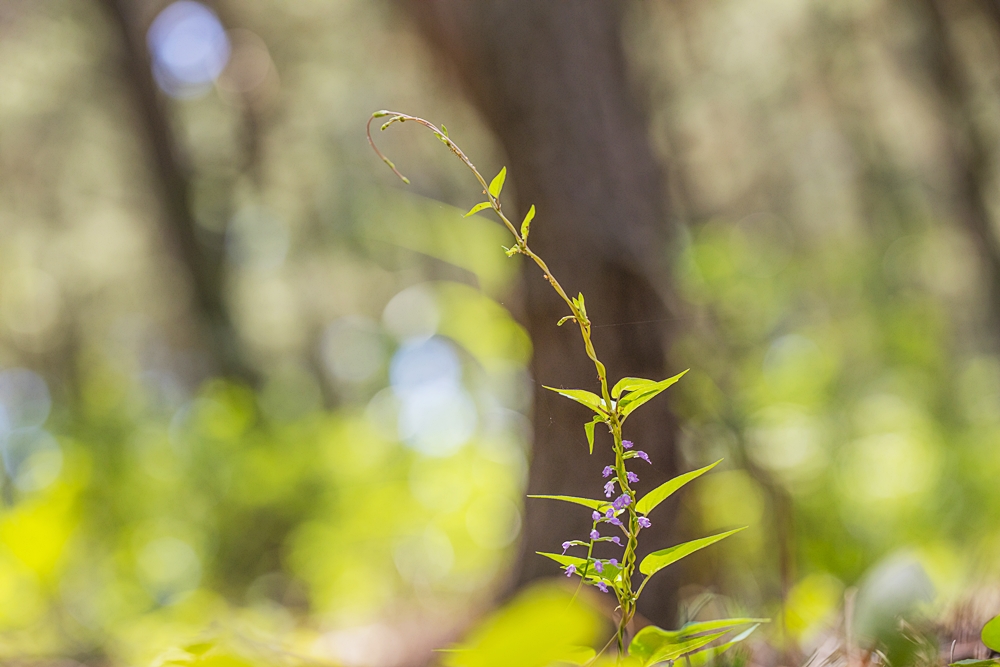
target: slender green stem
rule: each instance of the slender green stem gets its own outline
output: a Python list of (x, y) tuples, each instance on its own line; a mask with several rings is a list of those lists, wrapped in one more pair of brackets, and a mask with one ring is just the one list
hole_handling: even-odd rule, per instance
[[(613, 438), (615, 480), (623, 494), (627, 494), (631, 500), (627, 508), (627, 522), (623, 522), (627, 539), (621, 565), (622, 585), (614, 587), (619, 600), (621, 615), (615, 635), (611, 640), (616, 642), (620, 661), (626, 650), (628, 627), (635, 613), (635, 604), (642, 589), (632, 592), (632, 578), (635, 568), (637, 538), (640, 528), (635, 507), (635, 495), (630, 486), (626, 469), (622, 433), (622, 418), (611, 397), (606, 367), (599, 359), (592, 341), (592, 326), (584, 308), (582, 300), (578, 303), (568, 295), (542, 258), (529, 247), (527, 239), (503, 212), (499, 196), (492, 193), (486, 180), (469, 158), (441, 129), (423, 118), (391, 111), (379, 111), (369, 119), (366, 130), (369, 143), (378, 156), (405, 182), (410, 182), (377, 147), (371, 133), (371, 124), (377, 118), (389, 118), (382, 126), (383, 130), (395, 123), (414, 122), (427, 128), (468, 167), (482, 187), (490, 206), (514, 238), (515, 242), (510, 251), (525, 255), (537, 265), (553, 289), (569, 308), (572, 318), (578, 325), (587, 355), (595, 366), (605, 408), (602, 412)], [(593, 551), (593, 539), (588, 547), (587, 564), (581, 574), (581, 586), (587, 575)]]

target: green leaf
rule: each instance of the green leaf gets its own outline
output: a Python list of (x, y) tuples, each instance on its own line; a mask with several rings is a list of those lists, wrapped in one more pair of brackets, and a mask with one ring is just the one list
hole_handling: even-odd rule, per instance
[(611, 503), (605, 500), (596, 500), (571, 496), (557, 495), (528, 495), (527, 498), (552, 499), (572, 503), (584, 506), (594, 510), (602, 511), (611, 506)]
[(998, 616), (987, 622), (982, 631), (981, 636), (982, 642), (988, 647), (994, 651), (1000, 652), (1000, 616)]
[(716, 535), (694, 540), (651, 553), (644, 558), (640, 564), (640, 572), (645, 575), (650, 576), (666, 567), (699, 550), (711, 545), (747, 528), (743, 527)]
[(714, 647), (703, 649), (692, 654), (686, 658), (686, 662), (689, 667), (702, 667), (715, 659), (737, 644), (749, 637), (756, 629), (760, 625), (754, 625), (727, 642)]
[(650, 665), (663, 661), (674, 660), (686, 654), (691, 653), (722, 637), (728, 630), (697, 637), (678, 638), (676, 633), (653, 626), (647, 626), (638, 632), (629, 646), (629, 653), (644, 659), (644, 665)]
[(570, 320), (574, 320), (575, 321), (576, 319), (574, 315), (563, 316), (557, 323), (557, 326), (561, 326), (566, 322)]
[(574, 301), (577, 305), (581, 313), (585, 320), (588, 318), (585, 304), (584, 295), (580, 292), (577, 297)]
[(535, 206), (531, 205), (524, 219), (521, 224), (520, 230), (523, 241), (527, 241), (530, 229), (530, 224), (535, 216)]
[(584, 390), (555, 388), (543, 385), (543, 387), (584, 405), (590, 408), (599, 414), (603, 416), (606, 412), (603, 401), (599, 396), (591, 392)]
[(595, 572), (592, 562), (588, 568), (588, 560), (584, 558), (545, 552), (536, 552), (537, 554), (548, 558), (558, 563), (565, 568), (571, 565), (575, 566), (578, 575), (582, 575), (586, 567), (588, 581), (604, 581), (612, 585), (620, 573), (620, 568), (609, 564), (604, 564), (602, 573)]
[(656, 381), (641, 378), (629, 377), (625, 377), (615, 384), (611, 391), (611, 398), (618, 399), (622, 392), (626, 392), (635, 391), (657, 384)]
[(677, 375), (659, 382), (654, 383), (647, 387), (632, 392), (620, 399), (618, 403), (618, 408), (623, 417), (627, 417), (633, 411), (650, 400), (670, 386), (675, 383), (689, 371), (685, 370)]
[(583, 646), (574, 646), (565, 651), (559, 661), (575, 665), (584, 665), (590, 663), (596, 657), (596, 652), (594, 648)]
[(499, 197), (505, 181), (506, 175), (506, 167), (503, 167), (497, 175), (491, 182), (488, 188), (489, 193), (495, 198)]
[(476, 205), (465, 214), (464, 217), (469, 217), (473, 215), (478, 212), (491, 207), (491, 202), (483, 202)]
[(443, 123), (440, 128), (445, 137), (449, 137), (449, 133), (446, 126)]
[(735, 618), (696, 622), (687, 624), (675, 631), (669, 631), (653, 626), (648, 626), (637, 633), (629, 647), (629, 653), (643, 658), (648, 658), (652, 656), (663, 647), (670, 645), (680, 645), (705, 633), (718, 632), (714, 637), (715, 639), (739, 626), (753, 624), (756, 628), (760, 623), (769, 622), (769, 619), (747, 618)]
[(637, 502), (635, 509), (639, 514), (647, 515), (657, 506), (667, 498), (686, 484), (712, 469), (720, 463), (722, 459), (700, 469), (683, 474), (666, 482), (647, 494)]
[(603, 421), (599, 416), (593, 419), (592, 421), (585, 424), (585, 430), (589, 447), (589, 453), (593, 454), (595, 431), (596, 424)]
[(690, 636), (706, 632), (723, 629), (731, 629), (741, 625), (769, 623), (771, 619), (759, 618), (734, 618), (730, 619), (721, 619), (689, 623), (681, 627), (677, 632), (683, 635)]

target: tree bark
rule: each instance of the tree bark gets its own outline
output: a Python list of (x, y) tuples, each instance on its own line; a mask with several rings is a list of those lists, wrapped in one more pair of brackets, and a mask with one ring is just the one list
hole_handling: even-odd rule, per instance
[[(584, 293), (593, 323), (596, 349), (614, 381), (627, 374), (659, 379), (666, 375), (667, 311), (664, 297), (667, 223), (664, 178), (648, 141), (645, 121), (629, 89), (621, 36), (622, 2), (509, 0), (401, 0), (437, 53), (454, 69), (463, 88), (499, 138), (508, 158), (509, 181), (514, 185), (521, 215), (533, 203), (539, 212), (531, 232), (532, 245), (567, 290)], [(598, 379), (573, 326), (556, 327), (554, 323), (568, 312), (535, 266), (524, 263), (525, 325), (535, 346), (532, 368), (538, 387), (534, 401), (534, 447), (527, 492), (601, 497), (600, 469), (611, 461), (609, 437), (598, 441), (594, 455), (588, 458), (582, 423), (588, 419), (585, 409), (539, 386), (595, 389)], [(553, 563), (534, 554), (535, 550), (556, 551), (565, 539), (584, 539), (590, 528), (589, 511), (546, 500), (527, 500), (521, 555), (514, 580), (519, 584), (559, 573)], [(675, 473), (674, 424), (663, 398), (629, 420), (625, 434), (652, 457), (653, 469), (640, 462), (634, 468), (641, 477), (640, 495)], [(639, 612), (658, 623), (669, 623), (676, 613), (675, 585), (666, 575), (647, 586)], [(655, 529), (643, 533), (646, 551), (669, 546), (670, 509), (664, 508), (653, 517)]]

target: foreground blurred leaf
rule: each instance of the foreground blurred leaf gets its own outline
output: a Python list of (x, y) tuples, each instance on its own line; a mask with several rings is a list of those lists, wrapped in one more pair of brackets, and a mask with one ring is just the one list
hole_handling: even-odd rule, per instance
[(998, 616), (986, 623), (982, 631), (981, 636), (982, 642), (988, 647), (994, 651), (1000, 652), (1000, 616)]
[(603, 623), (598, 613), (573, 596), (571, 591), (560, 586), (548, 583), (529, 588), (480, 624), (462, 644), (456, 647), (458, 651), (444, 653), (443, 664), (449, 667), (545, 667), (559, 662), (577, 664), (586, 653), (581, 647), (597, 643)]

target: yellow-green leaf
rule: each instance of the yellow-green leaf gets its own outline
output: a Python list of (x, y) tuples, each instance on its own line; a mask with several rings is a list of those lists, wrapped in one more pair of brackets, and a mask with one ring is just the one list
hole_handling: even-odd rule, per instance
[(478, 212), (491, 207), (490, 202), (481, 202), (470, 209), (463, 217), (469, 217)]
[(686, 542), (676, 546), (650, 553), (640, 563), (640, 572), (645, 575), (650, 576), (666, 567), (699, 550), (709, 546), (745, 529), (745, 526), (737, 529), (715, 535)]
[(718, 465), (723, 460), (722, 459), (700, 469), (683, 474), (672, 479), (666, 482), (647, 494), (636, 503), (636, 512), (646, 515), (667, 498), (685, 485)]
[(488, 189), (489, 193), (495, 198), (499, 197), (503, 187), (506, 176), (506, 167), (503, 167), (497, 175), (491, 182)]
[(675, 383), (689, 371), (686, 370), (672, 377), (632, 392), (621, 398), (618, 403), (618, 408), (623, 418), (626, 417), (639, 407), (644, 404)]
[(605, 508), (610, 507), (611, 503), (604, 500), (596, 500), (571, 496), (557, 495), (528, 495), (529, 498), (552, 499), (576, 504), (584, 506), (594, 510), (603, 511)]
[(520, 231), (523, 240), (527, 240), (530, 230), (530, 225), (535, 215), (535, 206), (531, 205), (524, 219), (521, 224)]
[(584, 405), (601, 415), (606, 414), (605, 406), (602, 399), (597, 395), (591, 392), (585, 390), (571, 389), (561, 389), (542, 385), (543, 387)]

